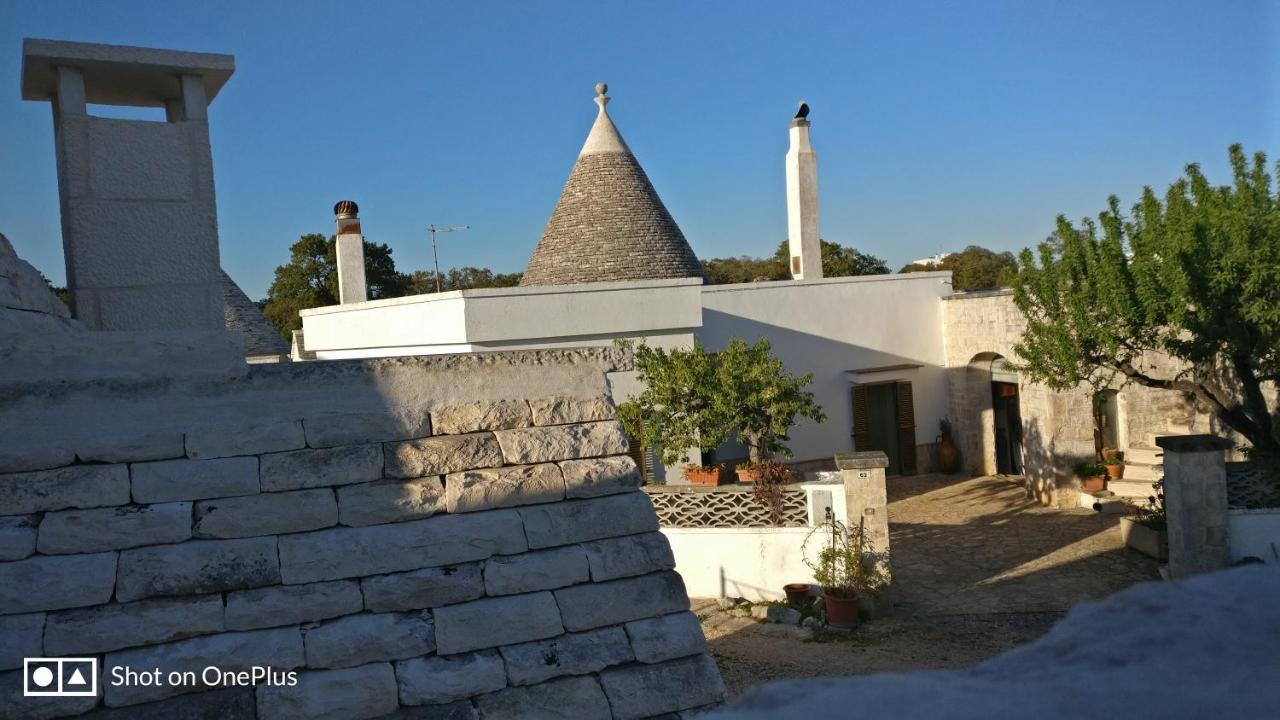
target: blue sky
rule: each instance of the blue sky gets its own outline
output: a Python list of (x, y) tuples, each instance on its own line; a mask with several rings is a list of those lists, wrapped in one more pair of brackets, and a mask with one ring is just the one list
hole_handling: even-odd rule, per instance
[(1263, 2), (926, 2), (922, 3), (684, 2), (87, 2), (0, 0), (0, 229), (24, 256), (58, 283), (63, 277), (52, 129), (48, 104), (19, 100), (21, 38), (40, 37), (232, 53), (238, 69), (210, 110), (223, 265), (253, 298), (261, 297), (292, 242), (306, 232), (332, 233), (332, 203), (345, 197), (358, 201), (367, 238), (391, 245), (401, 270), (431, 268), (426, 225), (471, 224), (471, 232), (442, 236), (441, 265), (521, 270), (533, 250), (594, 116), (593, 84), (609, 82), (612, 116), (699, 256), (766, 255), (786, 236), (783, 172), (787, 122), (799, 97), (809, 101), (819, 162), (823, 237), (882, 256), (896, 267), (918, 257), (975, 244), (1012, 251), (1044, 239), (1058, 214), (1095, 214), (1113, 192), (1128, 203), (1146, 183), (1163, 188), (1194, 160), (1223, 183), (1226, 147), (1236, 141), (1280, 159), (1280, 4)]

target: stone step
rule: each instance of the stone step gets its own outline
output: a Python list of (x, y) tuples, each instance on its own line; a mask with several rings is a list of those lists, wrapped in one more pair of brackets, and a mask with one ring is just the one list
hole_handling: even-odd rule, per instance
[(1120, 498), (1133, 498), (1145, 502), (1146, 498), (1154, 494), (1151, 481), (1138, 480), (1127, 478), (1108, 481), (1108, 490)]
[(1131, 446), (1126, 449), (1124, 457), (1126, 464), (1141, 465), (1158, 465), (1162, 464), (1163, 456), (1163, 450), (1157, 447)]
[(1148, 484), (1157, 480), (1163, 476), (1163, 471), (1162, 466), (1136, 464), (1132, 465), (1126, 464), (1124, 474), (1123, 480), (1128, 481), (1137, 481), (1144, 482)]

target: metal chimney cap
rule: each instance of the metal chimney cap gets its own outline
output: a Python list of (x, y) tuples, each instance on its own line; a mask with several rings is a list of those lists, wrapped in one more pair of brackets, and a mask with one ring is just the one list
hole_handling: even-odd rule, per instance
[(354, 201), (346, 200), (338, 201), (334, 206), (334, 213), (337, 218), (353, 218), (358, 216), (358, 206)]

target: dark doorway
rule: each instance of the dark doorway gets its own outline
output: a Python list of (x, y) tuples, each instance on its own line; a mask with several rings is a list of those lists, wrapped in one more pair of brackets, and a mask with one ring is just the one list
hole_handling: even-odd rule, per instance
[(911, 383), (906, 381), (856, 385), (851, 388), (853, 411), (853, 433), (854, 449), (858, 451), (878, 450), (884, 452), (889, 460), (885, 475), (913, 475), (917, 473), (913, 396)]
[(992, 381), (992, 406), (993, 410), (996, 464), (998, 474), (1022, 475), (1022, 432), (1020, 412), (1019, 391), (1017, 383)]

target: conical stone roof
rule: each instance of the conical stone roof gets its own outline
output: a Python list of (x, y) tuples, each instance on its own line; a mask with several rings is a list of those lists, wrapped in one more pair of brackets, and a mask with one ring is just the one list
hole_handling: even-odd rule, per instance
[(683, 234), (652, 187), (650, 181), (607, 114), (607, 85), (597, 86), (599, 114), (576, 161), (561, 196), (522, 278), (521, 286), (557, 285), (596, 282), (692, 277), (702, 277), (701, 266)]

